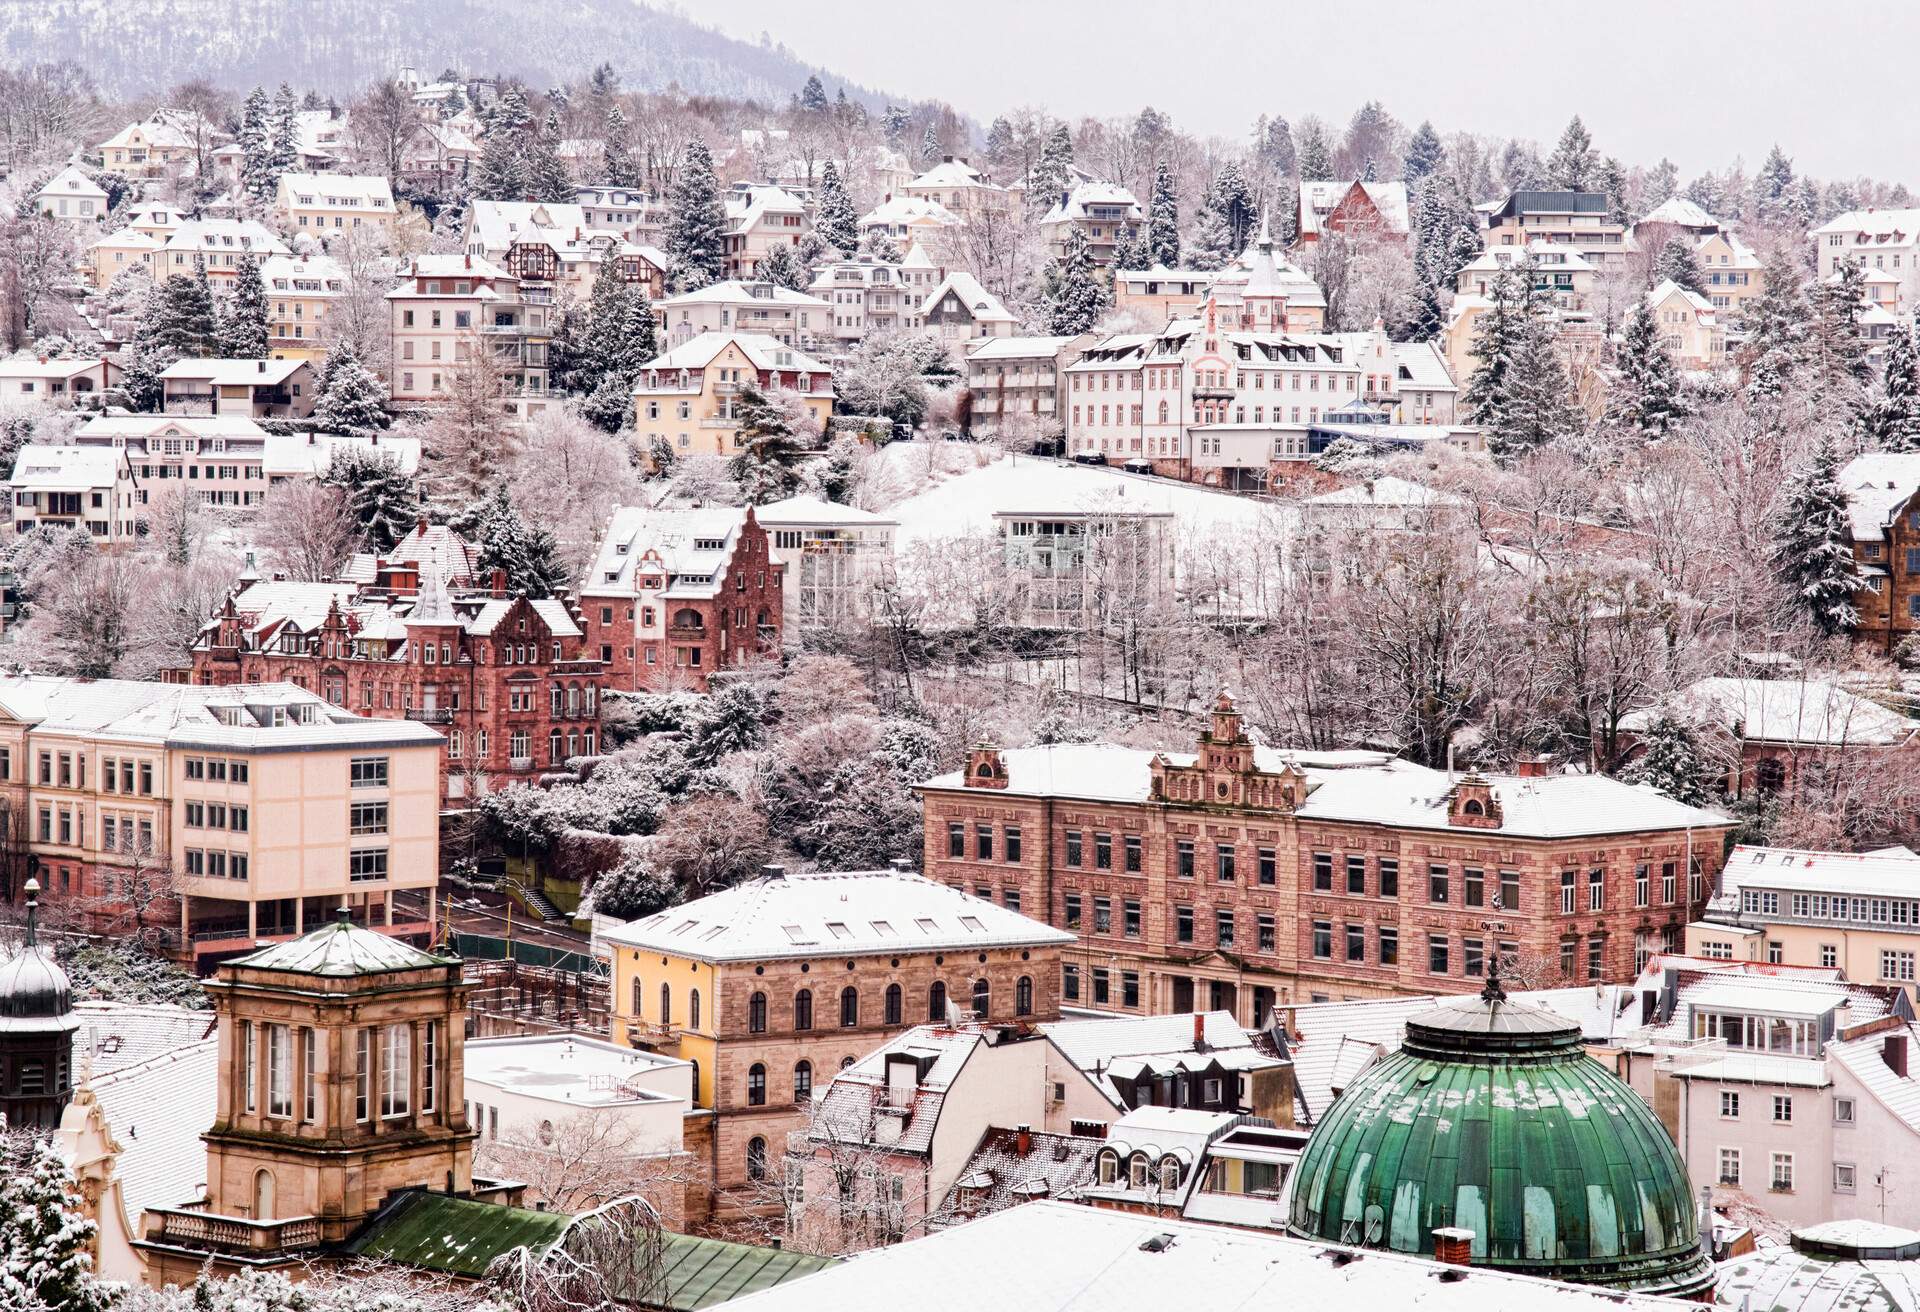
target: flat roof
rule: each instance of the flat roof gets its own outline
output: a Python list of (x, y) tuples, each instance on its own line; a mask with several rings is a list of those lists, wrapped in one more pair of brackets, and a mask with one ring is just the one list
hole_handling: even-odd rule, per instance
[(663, 1091), (642, 1088), (628, 1082), (633, 1078), (677, 1067), (690, 1067), (688, 1062), (577, 1035), (540, 1035), (535, 1036), (469, 1040), (465, 1047), (465, 1078), (506, 1092), (583, 1107), (607, 1107), (649, 1102), (682, 1101)]

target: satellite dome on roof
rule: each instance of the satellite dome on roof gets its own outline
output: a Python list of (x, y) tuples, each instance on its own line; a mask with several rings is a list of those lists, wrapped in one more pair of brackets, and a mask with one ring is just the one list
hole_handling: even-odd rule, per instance
[(1289, 1231), (1299, 1237), (1432, 1257), (1437, 1228), (1470, 1230), (1472, 1265), (1641, 1293), (1692, 1295), (1712, 1283), (1712, 1262), (1701, 1250), (1692, 1187), (1674, 1145), (1645, 1102), (1613, 1073), (1585, 1054), (1578, 1025), (1545, 1009), (1509, 1002), (1493, 981), (1482, 995), (1451, 1000), (1408, 1021), (1404, 1047), (1356, 1078), (1316, 1128), (1296, 1171)]

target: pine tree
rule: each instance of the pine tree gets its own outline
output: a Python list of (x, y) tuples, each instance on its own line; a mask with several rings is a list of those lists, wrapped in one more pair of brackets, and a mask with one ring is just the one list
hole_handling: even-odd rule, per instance
[(1314, 118), (1304, 121), (1296, 135), (1298, 175), (1302, 182), (1331, 180), (1335, 175), (1331, 144), (1325, 127)]
[(1146, 261), (1143, 267), (1159, 264), (1171, 269), (1179, 267), (1180, 249), (1178, 201), (1173, 172), (1169, 162), (1162, 160), (1156, 169), (1144, 236)]
[(882, 131), (888, 145), (895, 149), (901, 149), (904, 143), (907, 131), (911, 124), (911, 116), (908, 110), (901, 106), (890, 104), (885, 107), (882, 116)]
[(121, 1290), (95, 1277), (91, 1249), (97, 1225), (84, 1215), (74, 1178), (51, 1141), (34, 1139), (21, 1160), (5, 1162), (6, 1174), (0, 1181), (0, 1307), (51, 1312), (109, 1312)]
[(571, 203), (575, 197), (576, 191), (571, 175), (558, 154), (562, 139), (557, 108), (550, 106), (542, 130), (536, 133), (530, 130), (523, 134), (526, 166), (534, 199), (550, 203)]
[(1227, 161), (1219, 169), (1198, 211), (1194, 248), (1189, 261), (1201, 268), (1218, 269), (1239, 257), (1248, 245), (1259, 217), (1258, 206), (1251, 188), (1235, 161)]
[(1693, 730), (1683, 722), (1662, 713), (1649, 724), (1641, 738), (1641, 753), (1622, 774), (1628, 782), (1649, 786), (1678, 802), (1692, 806), (1706, 806), (1711, 801), (1709, 782), (1712, 776)]
[(478, 510), (473, 535), (478, 549), (478, 566), (482, 571), (504, 570), (510, 590), (534, 598), (547, 598), (566, 584), (565, 571), (558, 558), (556, 540), (547, 529), (530, 527), (515, 508), (505, 483), (497, 485)]
[(996, 117), (990, 125), (985, 142), (985, 154), (989, 165), (996, 168), (1004, 168), (1012, 159), (1014, 148), (1013, 132), (1010, 123), (1003, 117)]
[(1515, 350), (1505, 377), (1505, 394), (1497, 422), (1488, 436), (1488, 451), (1499, 464), (1508, 465), (1575, 431), (1579, 420), (1571, 402), (1569, 379), (1559, 357), (1552, 325), (1538, 313), (1530, 321)]
[(902, 262), (903, 255), (894, 239), (882, 228), (876, 226), (870, 229), (862, 236), (859, 247), (859, 253), (868, 255), (883, 263), (897, 265)]
[(1595, 189), (1607, 197), (1607, 221), (1625, 226), (1633, 221), (1626, 207), (1627, 176), (1625, 167), (1620, 160), (1614, 157), (1606, 157), (1599, 164), (1594, 181)]
[(1775, 143), (1753, 181), (1753, 213), (1764, 224), (1778, 224), (1789, 218), (1789, 203), (1796, 183), (1791, 161), (1785, 156), (1778, 143)]
[(1029, 176), (1028, 207), (1035, 214), (1043, 215), (1054, 207), (1069, 189), (1070, 171), (1074, 161), (1072, 136), (1063, 122), (1054, 126), (1043, 145), (1041, 153)]
[(633, 387), (616, 374), (609, 373), (602, 376), (600, 382), (579, 403), (580, 416), (602, 431), (611, 434), (618, 434), (634, 417)]
[(1847, 494), (1839, 480), (1841, 462), (1837, 447), (1829, 435), (1821, 439), (1805, 467), (1796, 474), (1785, 491), (1771, 557), (1775, 575), (1788, 590), (1794, 602), (1818, 632), (1831, 637), (1851, 633), (1859, 621), (1852, 597), (1867, 585), (1851, 552)]
[(1674, 196), (1679, 191), (1679, 180), (1677, 166), (1669, 159), (1663, 157), (1653, 170), (1648, 173), (1642, 187), (1642, 201), (1650, 210)]
[(1748, 336), (1740, 358), (1748, 399), (1761, 402), (1776, 402), (1799, 381), (1807, 356), (1807, 343), (1811, 314), (1804, 292), (1801, 273), (1792, 250), (1783, 242), (1768, 250), (1762, 267), (1763, 290), (1746, 311), (1744, 323)]
[(1548, 178), (1553, 187), (1561, 190), (1578, 191), (1593, 190), (1599, 167), (1599, 158), (1593, 146), (1591, 137), (1579, 116), (1575, 115), (1565, 129), (1554, 151), (1545, 164)]
[(235, 287), (219, 319), (218, 350), (223, 358), (265, 360), (270, 352), (266, 293), (258, 266), (250, 254), (242, 254), (237, 261)]
[(1074, 227), (1069, 231), (1061, 257), (1051, 264), (1045, 277), (1044, 310), (1045, 331), (1050, 335), (1073, 336), (1090, 331), (1110, 302), (1094, 261), (1091, 247), (1083, 231)]
[(777, 244), (769, 248), (766, 255), (754, 265), (753, 273), (756, 280), (797, 291), (805, 291), (811, 281), (810, 272), (795, 258), (793, 245)]
[(1676, 235), (1668, 239), (1656, 253), (1651, 272), (1655, 286), (1664, 280), (1669, 280), (1687, 290), (1704, 295), (1705, 277), (1693, 243), (1687, 238)]
[(1871, 446), (1878, 450), (1904, 452), (1920, 451), (1920, 359), (1912, 332), (1904, 327), (1895, 327), (1884, 358), (1882, 377), (1862, 420), (1863, 435)]
[(637, 187), (641, 180), (641, 169), (632, 156), (631, 133), (624, 113), (620, 105), (616, 102), (609, 105), (604, 122), (605, 151), (603, 165), (603, 177), (606, 185), (614, 187)]
[(421, 491), (416, 478), (404, 471), (395, 453), (375, 447), (341, 445), (333, 449), (324, 482), (344, 491), (348, 510), (360, 528), (365, 549), (376, 552), (388, 551), (417, 525), (421, 507)]
[(925, 128), (920, 148), (920, 160), (923, 166), (929, 166), (940, 161), (942, 154), (941, 142), (932, 122), (928, 122)]
[(283, 81), (274, 99), (272, 114), (272, 160), (275, 189), (280, 174), (298, 170), (300, 159), (298, 124), (298, 102), (290, 86)]
[(158, 349), (172, 353), (173, 358), (209, 356), (215, 351), (217, 328), (212, 298), (203, 267), (193, 275), (177, 274), (169, 276), (149, 298), (141, 329), (142, 335)]
[(277, 182), (268, 97), (262, 87), (256, 86), (248, 95), (243, 105), (238, 142), (241, 152), (240, 177), (243, 189), (250, 198), (263, 203), (271, 199)]
[(1857, 402), (1872, 373), (1859, 319), (1864, 308), (1864, 271), (1858, 259), (1841, 260), (1833, 275), (1814, 289), (1808, 348), (1812, 384), (1824, 394), (1838, 397), (1851, 404)]
[(597, 876), (590, 885), (583, 910), (627, 921), (639, 919), (678, 904), (683, 896), (673, 873), (658, 871), (644, 855), (636, 854), (625, 857), (620, 863)]
[(1617, 422), (1632, 428), (1651, 441), (1663, 438), (1684, 412), (1680, 396), (1678, 370), (1669, 346), (1660, 333), (1649, 302), (1643, 297), (1627, 315), (1618, 356), (1619, 384), (1610, 401), (1610, 413)]
[(754, 382), (743, 385), (734, 412), (744, 450), (730, 463), (729, 474), (741, 487), (749, 504), (759, 505), (791, 496), (800, 483), (797, 465), (803, 454), (793, 425), (785, 411)]
[(816, 75), (812, 75), (807, 79), (799, 98), (799, 107), (805, 112), (815, 114), (823, 114), (829, 109), (829, 101), (820, 78)]
[(1424, 179), (1438, 171), (1445, 162), (1445, 148), (1430, 121), (1423, 121), (1411, 138), (1403, 160), (1403, 180), (1410, 191)]
[(526, 199), (531, 192), (533, 180), (527, 167), (524, 137), (530, 129), (532, 118), (523, 93), (517, 86), (510, 86), (493, 105), (473, 182), (473, 195), (479, 199), (513, 201)]
[(317, 386), (317, 398), (312, 417), (326, 430), (344, 432), (385, 429), (391, 423), (386, 407), (388, 394), (385, 386), (374, 373), (361, 364), (349, 341), (341, 340), (332, 347), (325, 360)]
[(851, 254), (858, 246), (857, 214), (835, 162), (828, 160), (823, 167), (819, 200), (815, 217), (814, 230), (823, 241), (843, 255)]
[(1262, 167), (1277, 178), (1294, 175), (1297, 162), (1297, 152), (1293, 134), (1287, 121), (1283, 116), (1275, 115), (1270, 118), (1262, 117), (1256, 127), (1256, 147)]
[(669, 273), (676, 292), (696, 291), (725, 279), (727, 270), (725, 243), (726, 215), (710, 154), (703, 142), (688, 142), (679, 170), (667, 196), (666, 252), (670, 262)]

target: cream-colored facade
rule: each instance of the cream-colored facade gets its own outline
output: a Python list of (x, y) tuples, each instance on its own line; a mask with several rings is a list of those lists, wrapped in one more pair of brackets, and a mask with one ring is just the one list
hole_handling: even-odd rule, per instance
[(756, 333), (702, 333), (649, 363), (642, 372), (636, 391), (636, 438), (644, 455), (654, 445), (663, 444), (676, 456), (699, 454), (734, 456), (745, 447), (736, 416), (740, 393), (746, 385), (757, 385), (764, 390), (785, 389), (798, 394), (811, 417), (824, 428), (833, 406), (832, 375), (828, 366), (768, 336)]
[(1757, 253), (1738, 237), (1723, 231), (1706, 234), (1699, 241), (1696, 252), (1703, 276), (1705, 294), (1715, 310), (1737, 321), (1765, 289), (1763, 264)]
[(394, 892), (426, 889), (429, 909), (437, 886), (440, 735), (426, 724), (356, 717), (291, 684), (208, 687), (18, 675), (0, 680), (0, 808), (54, 903), (64, 903), (95, 924), (178, 933), (173, 946), (187, 956), (297, 933), (343, 904), (365, 923), (395, 924)]
[(348, 230), (376, 225), (390, 232), (398, 212), (386, 177), (342, 174), (290, 174), (281, 175), (275, 207), (290, 233), (313, 232), (324, 240)]
[(346, 273), (339, 263), (328, 256), (276, 257), (264, 261), (260, 271), (267, 298), (269, 350), (273, 359), (321, 361), (331, 345), (326, 322), (329, 311), (345, 290)]
[(1704, 371), (1717, 369), (1726, 364), (1726, 337), (1724, 328), (1707, 299), (1668, 280), (1664, 281), (1649, 294), (1649, 303), (1659, 330), (1681, 368)]
[(193, 116), (187, 112), (161, 109), (147, 119), (129, 125), (96, 147), (102, 158), (102, 168), (106, 171), (136, 178), (156, 177), (193, 164), (202, 144), (210, 154), (221, 135), (208, 123), (195, 124)]
[(470, 350), (491, 350), (505, 375), (508, 406), (525, 417), (544, 409), (547, 387), (547, 350), (554, 311), (551, 288), (543, 284), (529, 285), (476, 255), (424, 255), (412, 260), (398, 287), (386, 294), (392, 316), (391, 400), (400, 407), (432, 404), (447, 395), (459, 368)]

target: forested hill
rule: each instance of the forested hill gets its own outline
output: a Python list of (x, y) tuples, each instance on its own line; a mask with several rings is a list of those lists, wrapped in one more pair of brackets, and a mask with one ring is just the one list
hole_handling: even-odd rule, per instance
[(811, 74), (819, 74), (832, 95), (845, 85), (849, 96), (876, 106), (878, 95), (801, 61), (781, 46), (740, 41), (700, 25), (685, 14), (622, 0), (387, 0), (0, 0), (0, 62), (9, 67), (71, 59), (89, 72), (105, 96), (139, 97), (200, 76), (232, 89), (287, 82), (343, 97), (408, 64), (430, 77), (449, 65), (473, 75), (516, 74), (537, 89), (572, 81), (604, 62), (611, 62), (627, 90), (661, 90), (674, 83), (693, 94), (748, 98), (783, 107)]

